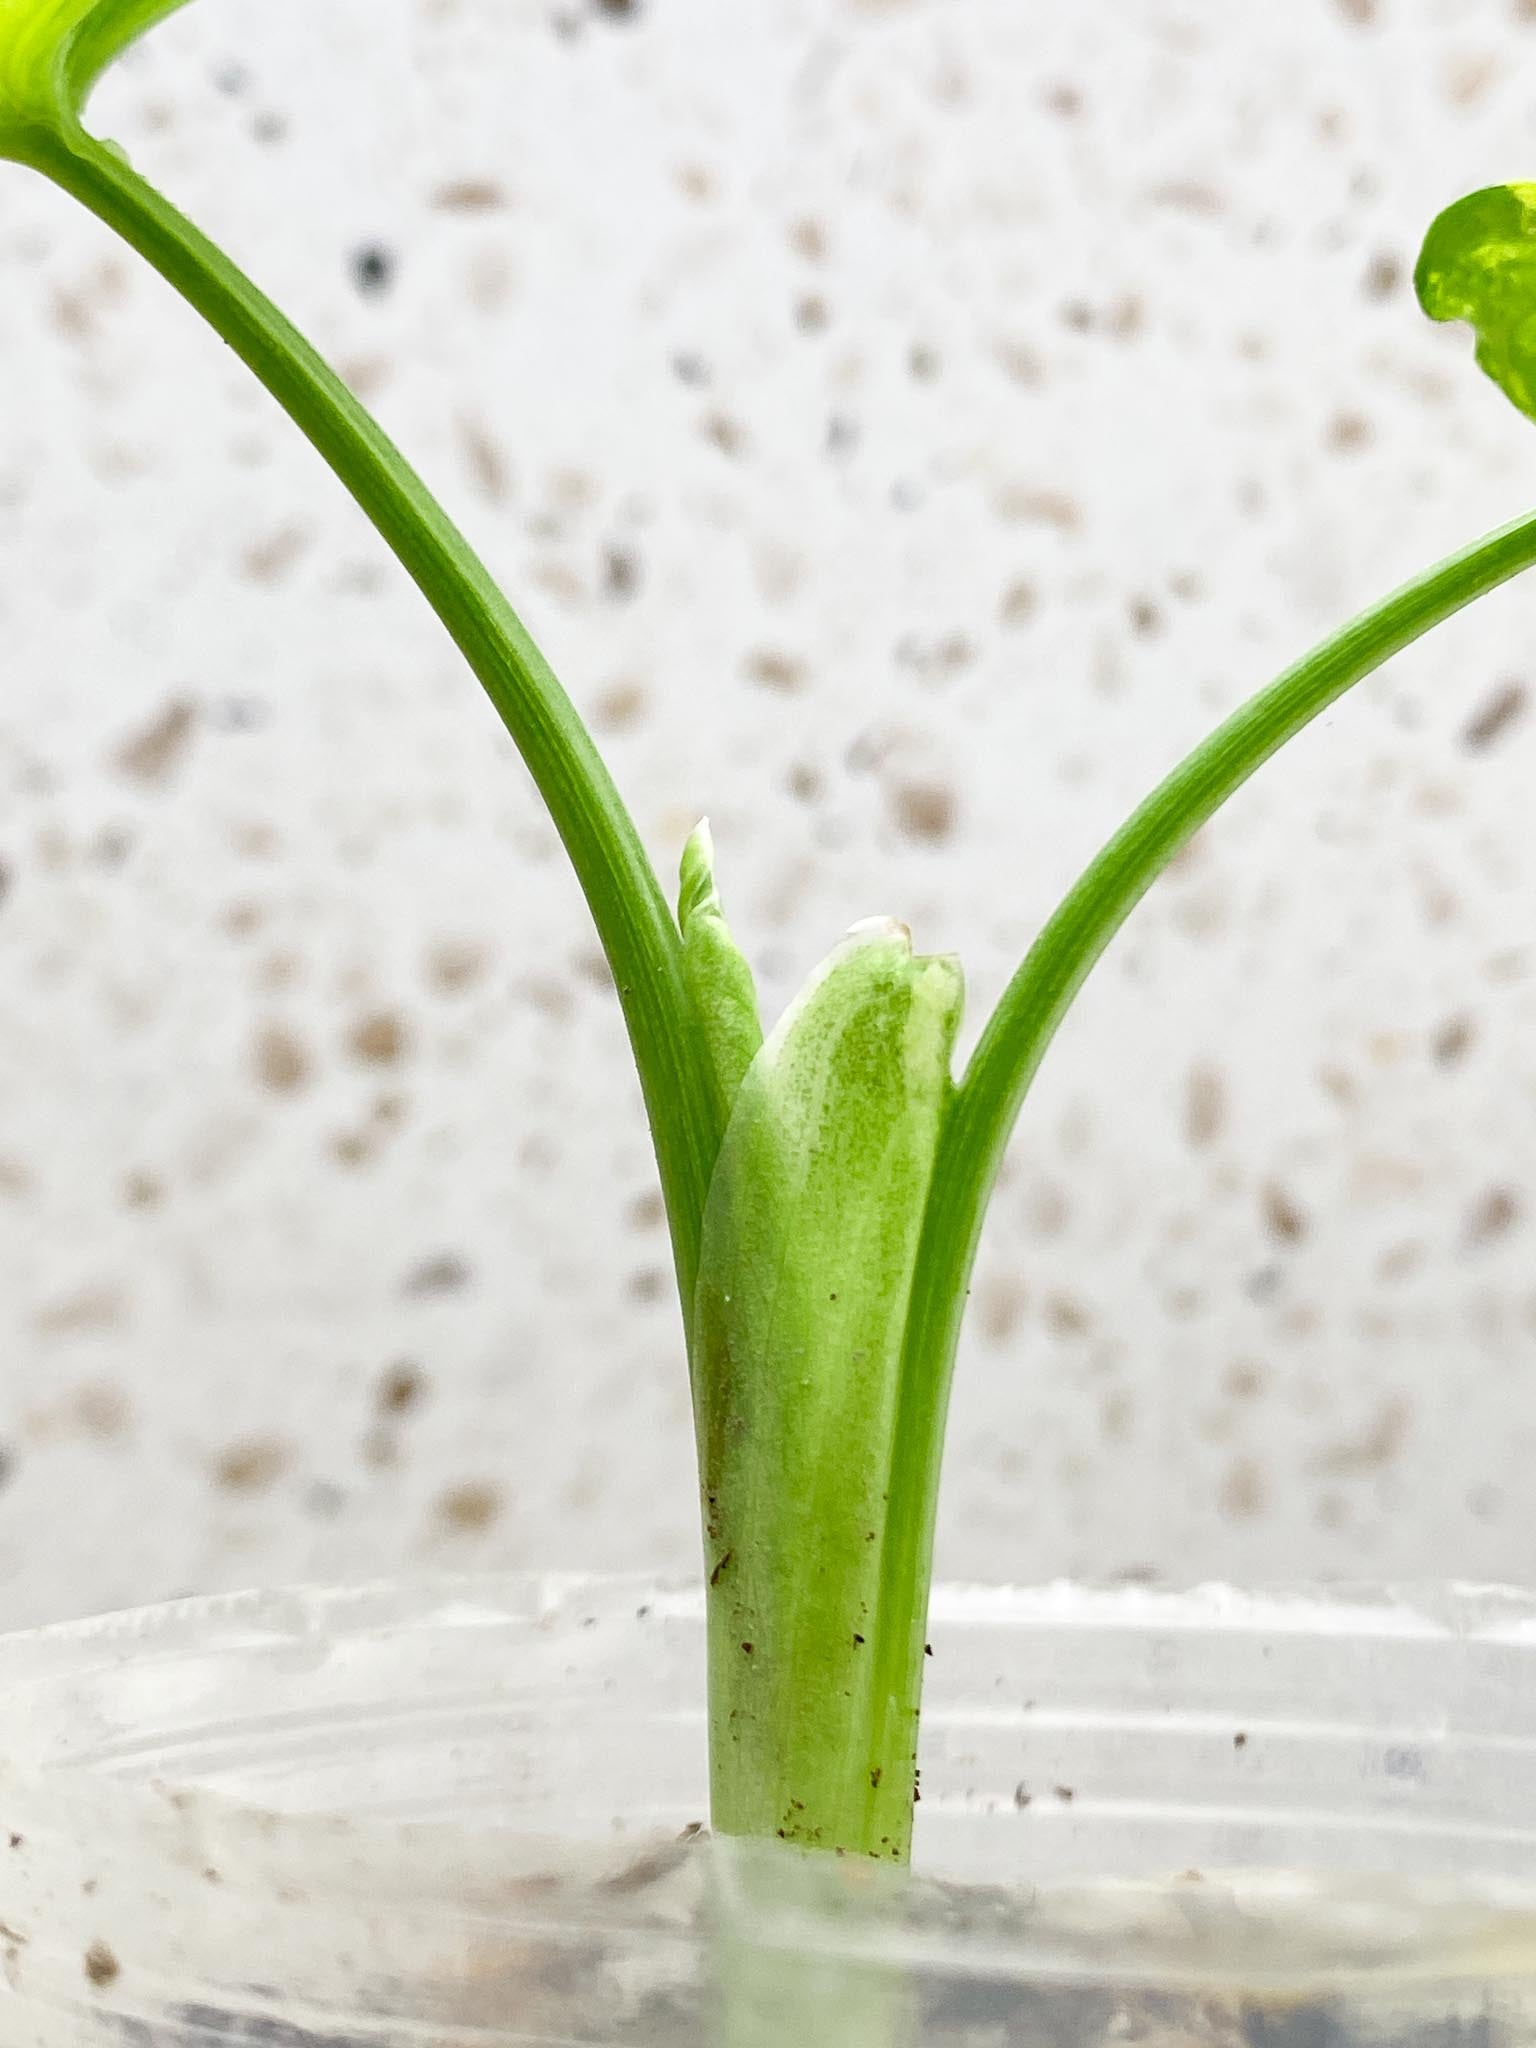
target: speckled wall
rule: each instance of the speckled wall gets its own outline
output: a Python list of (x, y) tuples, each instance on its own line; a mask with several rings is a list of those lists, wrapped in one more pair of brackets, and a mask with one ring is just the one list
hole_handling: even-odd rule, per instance
[[(1428, 217), (1472, 184), (1536, 174), (1536, 6), (1511, 0), (861, 0), (198, 0), (108, 83), (101, 121), (305, 323), (461, 514), (597, 727), (659, 860), (709, 810), (733, 913), (773, 1008), (853, 917), (890, 910), (966, 960), (979, 1016), (1057, 894), (1127, 805), (1223, 711), (1350, 610), (1536, 496), (1536, 436), (1472, 370), (1467, 336), (1422, 321), (1406, 278)], [(255, 1580), (508, 1563), (692, 1566), (686, 1395), (659, 1210), (611, 989), (531, 788), (444, 637), (338, 489), (230, 358), (140, 267), (41, 183), (10, 170), (0, 185), (0, 1611), (7, 1622)], [(1536, 855), (1535, 582), (1443, 630), (1328, 717), (1206, 834), (1124, 934), (1042, 1072), (990, 1230), (958, 1392), (941, 1561), (950, 1575), (1459, 1573), (1536, 1580)]]

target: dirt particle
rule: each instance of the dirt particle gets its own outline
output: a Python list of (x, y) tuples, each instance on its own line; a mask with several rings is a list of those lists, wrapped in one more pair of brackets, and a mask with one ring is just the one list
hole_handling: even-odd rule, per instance
[(573, 992), (564, 984), (549, 977), (531, 977), (521, 984), (520, 994), (543, 1016), (557, 1022), (562, 1022), (571, 1016), (574, 1008)]
[(126, 1175), (123, 1182), (122, 1195), (124, 1206), (133, 1209), (144, 1209), (158, 1206), (165, 1196), (164, 1184), (157, 1176), (136, 1170)]
[(1264, 1187), (1260, 1198), (1265, 1226), (1270, 1236), (1279, 1243), (1291, 1245), (1300, 1243), (1308, 1233), (1309, 1221), (1307, 1214), (1284, 1186), (1277, 1181), (1271, 1180)]
[(448, 996), (461, 994), (482, 978), (488, 962), (484, 948), (472, 941), (446, 938), (437, 942), (429, 949), (426, 961), (427, 978), (435, 993)]
[(649, 1232), (660, 1228), (666, 1221), (665, 1202), (659, 1190), (646, 1189), (632, 1199), (627, 1206), (626, 1219), (630, 1228), (638, 1232)]
[(726, 1550), (716, 1563), (710, 1573), (710, 1587), (718, 1587), (734, 1556), (733, 1550)]
[(890, 803), (896, 828), (904, 838), (923, 844), (936, 845), (948, 840), (954, 831), (957, 814), (957, 802), (953, 791), (946, 786), (935, 782), (921, 782), (900, 785), (891, 792)]
[(702, 433), (722, 454), (731, 459), (739, 459), (747, 450), (747, 434), (742, 424), (732, 416), (715, 409), (707, 414), (701, 426)]
[(39, 1335), (61, 1337), (105, 1333), (119, 1327), (124, 1319), (126, 1303), (122, 1290), (111, 1283), (99, 1283), (86, 1287), (43, 1308), (34, 1319), (34, 1327)]
[(1226, 1085), (1220, 1072), (1208, 1063), (1200, 1063), (1191, 1069), (1186, 1082), (1184, 1116), (1185, 1139), (1193, 1150), (1207, 1149), (1218, 1141), (1227, 1128), (1228, 1106)]
[(438, 1297), (462, 1291), (472, 1283), (472, 1271), (466, 1260), (458, 1254), (447, 1252), (429, 1256), (418, 1263), (407, 1276), (402, 1285), (402, 1292), (409, 1297)]
[(1222, 1480), (1218, 1497), (1219, 1510), (1225, 1518), (1235, 1521), (1255, 1520), (1264, 1512), (1267, 1502), (1267, 1487), (1262, 1469), (1252, 1457), (1237, 1457), (1231, 1464)]
[(359, 294), (365, 297), (380, 297), (389, 290), (394, 280), (396, 268), (395, 257), (382, 243), (369, 243), (358, 248), (351, 257), (350, 265), (353, 282)]
[(1025, 1206), (1026, 1225), (1034, 1235), (1047, 1239), (1059, 1236), (1067, 1228), (1071, 1212), (1066, 1193), (1058, 1184), (1046, 1180), (1032, 1190)]
[(83, 1959), (83, 1970), (88, 1981), (96, 1988), (103, 1989), (115, 1983), (121, 1975), (121, 1965), (111, 1948), (103, 1941), (97, 1940), (85, 1952)]
[(1134, 1431), (1136, 1416), (1135, 1402), (1127, 1391), (1120, 1389), (1107, 1394), (1101, 1406), (1100, 1427), (1104, 1440), (1109, 1443), (1122, 1443), (1129, 1440)]
[(399, 1446), (395, 1434), (386, 1426), (376, 1426), (365, 1432), (359, 1443), (359, 1454), (363, 1463), (372, 1470), (387, 1470), (399, 1465)]
[(76, 1395), (75, 1410), (83, 1434), (105, 1442), (121, 1438), (129, 1428), (132, 1412), (130, 1403), (123, 1390), (107, 1382), (95, 1382), (83, 1386)]
[(1004, 592), (1000, 603), (999, 614), (1002, 624), (1011, 628), (1021, 627), (1033, 617), (1038, 608), (1038, 596), (1034, 585), (1026, 578), (1018, 578), (1013, 581)]
[(807, 262), (818, 265), (826, 261), (829, 246), (827, 233), (823, 223), (813, 217), (803, 216), (791, 223), (788, 232), (788, 239), (793, 252)]
[(667, 1292), (668, 1278), (666, 1270), (656, 1265), (639, 1269), (630, 1275), (626, 1284), (626, 1290), (630, 1298), (638, 1303), (647, 1304), (663, 1299)]
[(1029, 1807), (1032, 1803), (1033, 1796), (1025, 1783), (1021, 1781), (1015, 1785), (1013, 1796), (1013, 1802), (1016, 1809), (1022, 1811)]
[(691, 161), (679, 167), (676, 173), (676, 181), (678, 188), (685, 198), (696, 204), (708, 204), (716, 197), (718, 189), (716, 177), (707, 165)]
[(605, 954), (600, 946), (595, 945), (580, 950), (574, 957), (573, 965), (578, 975), (593, 988), (605, 993), (613, 992), (615, 986), (612, 969)]
[(647, 706), (646, 692), (637, 682), (625, 679), (611, 684), (596, 700), (593, 710), (593, 722), (599, 731), (606, 733), (620, 733), (634, 728), (644, 717)]
[(611, 542), (604, 546), (602, 557), (602, 592), (610, 601), (618, 603), (627, 602), (638, 593), (642, 580), (641, 561), (638, 552), (627, 543)]
[(1161, 630), (1163, 623), (1162, 611), (1153, 600), (1145, 596), (1139, 596), (1132, 599), (1128, 606), (1128, 616), (1132, 631), (1139, 637), (1152, 637)]
[(1526, 685), (1518, 681), (1511, 680), (1503, 683), (1494, 690), (1466, 725), (1462, 734), (1462, 743), (1470, 751), (1478, 752), (1487, 750), (1516, 724), (1527, 708), (1529, 695)]
[(188, 699), (176, 699), (171, 702), (146, 726), (118, 747), (114, 759), (118, 773), (149, 787), (164, 787), (181, 763), (192, 736), (197, 716), (195, 705)]
[(1350, 454), (1358, 452), (1368, 445), (1373, 437), (1373, 430), (1370, 423), (1362, 413), (1350, 410), (1341, 410), (1333, 416), (1328, 425), (1325, 437), (1328, 446), (1336, 453)]
[(215, 1460), (213, 1470), (215, 1483), (222, 1490), (251, 1497), (266, 1492), (282, 1478), (294, 1461), (291, 1445), (275, 1437), (259, 1436), (239, 1440), (227, 1447)]
[(270, 586), (279, 582), (290, 572), (305, 551), (308, 539), (302, 529), (290, 524), (248, 547), (241, 558), (242, 571), (247, 579), (258, 584)]
[(1389, 1395), (1381, 1403), (1374, 1416), (1359, 1436), (1330, 1447), (1316, 1461), (1315, 1468), (1319, 1473), (1335, 1476), (1355, 1476), (1379, 1471), (1391, 1463), (1407, 1438), (1411, 1422), (1411, 1406), (1402, 1395)]
[(441, 184), (432, 195), (431, 204), (437, 210), (461, 214), (482, 214), (503, 210), (508, 203), (505, 189), (493, 180), (480, 178), (462, 178)]
[(1489, 52), (1466, 55), (1448, 66), (1445, 80), (1447, 96), (1451, 104), (1459, 108), (1471, 108), (1481, 99), (1500, 70), (1499, 60)]
[(504, 1498), (500, 1487), (489, 1480), (468, 1480), (449, 1488), (440, 1498), (437, 1509), (438, 1520), (453, 1534), (466, 1536), (482, 1534), (493, 1526), (503, 1512)]
[(1064, 534), (1076, 532), (1082, 523), (1081, 508), (1076, 500), (1064, 492), (1020, 486), (1007, 486), (997, 495), (996, 507), (999, 517), (1010, 523), (1047, 525)]
[(4, 860), (0, 858), (0, 907), (3, 905), (10, 893), (12, 885), (12, 871), (10, 867)]
[(1057, 1293), (1048, 1298), (1044, 1307), (1045, 1324), (1052, 1335), (1065, 1338), (1085, 1335), (1092, 1328), (1092, 1317), (1086, 1306), (1075, 1297), (1064, 1293)]
[(1014, 1334), (1027, 1308), (1028, 1297), (1025, 1287), (1013, 1276), (998, 1276), (983, 1287), (978, 1305), (980, 1331), (986, 1341), (995, 1345), (1005, 1344)]
[(1487, 1189), (1472, 1206), (1467, 1219), (1465, 1234), (1467, 1242), (1472, 1245), (1485, 1244), (1506, 1235), (1521, 1216), (1522, 1205), (1518, 1192), (1507, 1185), (1494, 1185)]
[(362, 1063), (375, 1066), (391, 1066), (398, 1063), (406, 1051), (409, 1041), (407, 1028), (398, 1014), (379, 1010), (359, 1020), (348, 1035), (348, 1047), (352, 1057)]
[(307, 1051), (294, 1032), (282, 1024), (271, 1022), (260, 1028), (253, 1045), (252, 1066), (259, 1085), (271, 1092), (282, 1095), (293, 1094), (305, 1085), (311, 1075), (311, 1061)]
[(1431, 1039), (1431, 1053), (1436, 1063), (1443, 1066), (1454, 1066), (1466, 1057), (1474, 1038), (1474, 1027), (1471, 1019), (1464, 1013), (1447, 1018), (1436, 1030)]
[(993, 353), (998, 364), (1010, 381), (1025, 389), (1032, 389), (1042, 384), (1044, 373), (1040, 358), (1029, 344), (1016, 336), (1005, 335), (998, 338), (993, 345)]
[(795, 657), (777, 650), (766, 649), (752, 652), (744, 663), (745, 673), (755, 684), (782, 694), (791, 694), (803, 689), (806, 678), (805, 664)]
[(1151, 203), (1199, 217), (1216, 218), (1226, 211), (1226, 202), (1221, 192), (1214, 185), (1194, 179), (1175, 179), (1162, 182), (1149, 190), (1147, 196)]
[(381, 1376), (376, 1393), (376, 1404), (381, 1413), (398, 1417), (417, 1410), (425, 1397), (429, 1383), (420, 1367), (413, 1362), (401, 1360), (391, 1364)]
[(1380, 301), (1390, 297), (1399, 289), (1403, 279), (1403, 265), (1399, 258), (1390, 252), (1378, 251), (1370, 259), (1363, 274), (1361, 288), (1367, 298)]
[(1068, 1804), (1074, 1801), (1076, 1795), (1075, 1788), (1064, 1784), (1058, 1784), (1053, 1787), (1053, 1793), (1057, 1800), (1064, 1804)]
[(490, 503), (506, 502), (511, 490), (511, 468), (503, 447), (482, 420), (468, 413), (460, 415), (457, 424), (459, 440), (471, 478), (478, 493)]
[(1241, 1750), (1247, 1747), (1249, 1739), (1248, 1734), (1244, 1731), (1236, 1731), (1231, 1739), (1234, 1750)]

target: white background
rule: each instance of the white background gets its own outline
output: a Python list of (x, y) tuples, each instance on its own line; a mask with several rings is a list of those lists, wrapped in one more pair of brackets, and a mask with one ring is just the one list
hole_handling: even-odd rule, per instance
[[(967, 961), (975, 1020), (1074, 871), (1125, 810), (1217, 717), (1347, 613), (1536, 495), (1536, 435), (1472, 369), (1468, 336), (1421, 319), (1407, 281), (1424, 224), (1470, 185), (1536, 175), (1536, 7), (1511, 0), (1072, 0), (638, 0), (201, 0), (156, 33), (101, 91), (94, 118), (297, 315), (458, 511), (597, 727), (659, 862), (710, 812), (732, 915), (774, 1008), (851, 919), (888, 910)], [(619, 1025), (580, 906), (521, 768), (424, 606), (287, 423), (170, 293), (64, 200), (17, 168), (0, 181), (0, 1612), (10, 1622), (245, 1582), (488, 1564), (693, 1567), (686, 1389), (645, 1137)], [(1134, 919), (1042, 1070), (991, 1225), (957, 1397), (939, 1566), (951, 1576), (1536, 1575), (1536, 849), (1535, 584), (1507, 591), (1365, 685), (1234, 805)]]

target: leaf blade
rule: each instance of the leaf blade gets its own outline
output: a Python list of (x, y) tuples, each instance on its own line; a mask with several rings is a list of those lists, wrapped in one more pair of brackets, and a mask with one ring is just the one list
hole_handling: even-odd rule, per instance
[(1436, 321), (1464, 321), (1475, 329), (1475, 361), (1523, 414), (1536, 420), (1536, 184), (1511, 184), (1482, 188), (1453, 203), (1437, 216), (1426, 235), (1414, 274), (1415, 290), (1424, 313)]
[(89, 92), (103, 71), (132, 43), (188, 0), (0, 0), (0, 152), (28, 157), (28, 140), (35, 129), (61, 130), (77, 127)]

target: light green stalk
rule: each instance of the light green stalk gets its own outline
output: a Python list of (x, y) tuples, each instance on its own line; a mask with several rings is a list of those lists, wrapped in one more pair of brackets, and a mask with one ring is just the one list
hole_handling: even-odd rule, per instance
[[(709, 1584), (713, 1818), (722, 1830), (905, 1860), (910, 1849), (918, 1704), (907, 1685), (897, 1700), (883, 1698), (875, 1638), (886, 1575), (900, 1359), (923, 1211), (952, 1084), (949, 1065), (961, 1007), (961, 974), (952, 959), (914, 957), (906, 929), (884, 920), (853, 931), (801, 993), (747, 1070), (735, 1099), (706, 1209), (695, 1319), (696, 1410)], [(926, 1583), (905, 1586), (909, 1606), (926, 1606)]]

